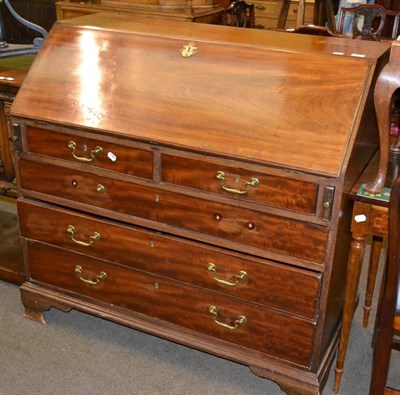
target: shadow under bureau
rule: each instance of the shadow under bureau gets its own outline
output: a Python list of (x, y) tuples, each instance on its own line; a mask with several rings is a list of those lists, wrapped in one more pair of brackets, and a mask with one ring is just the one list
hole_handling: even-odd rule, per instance
[(351, 205), (347, 194), (378, 146), (371, 91), (377, 74), (388, 59), (389, 44), (280, 33), (179, 22), (132, 20), (125, 16), (100, 14), (56, 23), (24, 81), (11, 110), (18, 161), (18, 209), (28, 280), (20, 289), (27, 317), (44, 322), (43, 312), (53, 306), (65, 311), (76, 309), (250, 366), (255, 374), (276, 381), (287, 394), (319, 394), (323, 387), (337, 346), (350, 235)]

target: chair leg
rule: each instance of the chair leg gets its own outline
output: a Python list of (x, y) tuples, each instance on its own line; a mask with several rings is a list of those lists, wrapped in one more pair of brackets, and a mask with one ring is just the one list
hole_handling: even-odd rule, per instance
[(332, 33), (336, 33), (337, 32), (336, 27), (334, 16), (334, 11), (333, 7), (332, 0), (325, 0), (325, 10), (327, 21), (327, 25), (329, 29)]
[(378, 268), (380, 255), (382, 246), (383, 238), (378, 236), (373, 236), (372, 241), (371, 248), (371, 252), (369, 266), (367, 281), (365, 300), (364, 304), (363, 325), (364, 328), (368, 327), (369, 318), (371, 309), (374, 292), (375, 285), (376, 281), (376, 277)]
[(287, 22), (288, 13), (290, 5), (291, 0), (283, 0), (281, 9), (277, 25), (277, 30), (281, 30), (285, 28), (286, 20)]
[(394, 312), (392, 307), (386, 305), (385, 301), (383, 301), (380, 314), (377, 318), (378, 320), (376, 338), (373, 357), (370, 390), (370, 395), (384, 395), (385, 391), (389, 368), (393, 337)]
[(300, 26), (304, 25), (305, 13), (305, 0), (299, 0), (298, 5), (297, 17), (296, 22), (296, 28), (300, 27)]

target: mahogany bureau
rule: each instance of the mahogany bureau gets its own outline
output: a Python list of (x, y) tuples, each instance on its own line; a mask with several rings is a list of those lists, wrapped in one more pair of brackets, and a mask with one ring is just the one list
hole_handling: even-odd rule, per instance
[(376, 149), (377, 141), (371, 91), (377, 74), (388, 59), (389, 44), (309, 36), (170, 21), (133, 20), (121, 15), (97, 15), (56, 23), (24, 81), (11, 110), (18, 154), (18, 209), (28, 280), (20, 289), (27, 317), (44, 322), (43, 313), (52, 306), (65, 311), (76, 309), (250, 366), (255, 374), (276, 381), (287, 394), (321, 394), (337, 346), (350, 235), (351, 205), (347, 193)]

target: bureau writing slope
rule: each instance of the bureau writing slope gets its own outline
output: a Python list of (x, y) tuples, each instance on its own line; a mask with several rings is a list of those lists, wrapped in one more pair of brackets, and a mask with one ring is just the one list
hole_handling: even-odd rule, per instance
[(73, 308), (250, 366), (255, 374), (276, 381), (287, 394), (320, 394), (336, 349), (345, 281), (351, 210), (347, 193), (378, 145), (371, 91), (377, 74), (388, 58), (389, 44), (376, 43), (169, 21), (132, 20), (122, 16), (99, 15), (56, 23), (30, 70), (11, 109), (18, 162), (19, 216), (28, 280), (20, 287), (26, 316), (44, 323), (43, 312), (53, 306), (65, 311)]

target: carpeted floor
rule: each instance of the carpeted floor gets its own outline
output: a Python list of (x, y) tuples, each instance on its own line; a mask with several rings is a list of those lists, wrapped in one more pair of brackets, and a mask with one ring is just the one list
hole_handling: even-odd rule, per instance
[[(0, 395), (180, 395), (215, 395), (219, 394), (240, 395), (274, 395), (283, 394), (277, 385), (254, 375), (247, 367), (188, 348), (88, 315), (74, 311), (66, 314), (53, 308), (45, 314), (46, 326), (24, 318), (17, 286), (0, 281)], [(371, 360), (371, 342), (373, 321), (367, 330), (361, 327), (361, 305), (357, 310), (351, 333), (350, 343), (340, 395), (368, 395)], [(333, 368), (323, 394), (332, 395)], [(365, 264), (360, 288), (363, 293), (367, 268)], [(393, 384), (400, 384), (400, 380), (394, 372)], [(376, 301), (371, 315), (375, 313)], [(368, 249), (365, 258), (368, 259)]]

